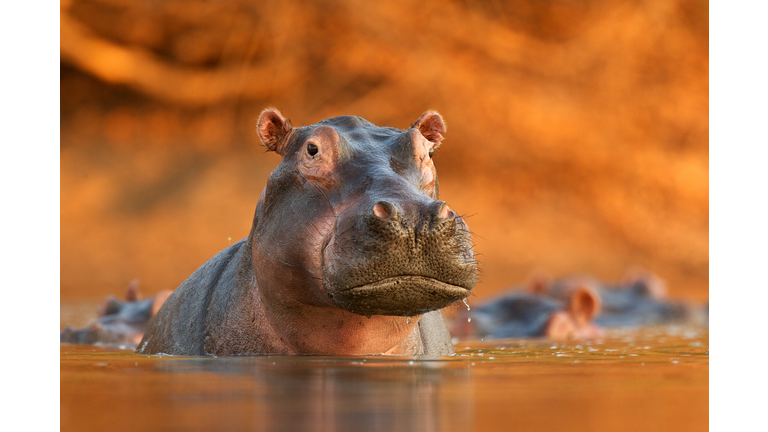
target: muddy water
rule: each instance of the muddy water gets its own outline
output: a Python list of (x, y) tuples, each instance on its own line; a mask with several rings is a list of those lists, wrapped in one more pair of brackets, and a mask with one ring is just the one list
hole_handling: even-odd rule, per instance
[(457, 356), (411, 358), (376, 356), (357, 357), (281, 356), (214, 358), (140, 356), (126, 349), (67, 345), (61, 345), (61, 431), (131, 430), (400, 431), (544, 430), (595, 431), (622, 430), (691, 431), (708, 429), (708, 332), (697, 328), (661, 328), (609, 333), (604, 339), (587, 343), (554, 343), (543, 341), (508, 340), (457, 342)]

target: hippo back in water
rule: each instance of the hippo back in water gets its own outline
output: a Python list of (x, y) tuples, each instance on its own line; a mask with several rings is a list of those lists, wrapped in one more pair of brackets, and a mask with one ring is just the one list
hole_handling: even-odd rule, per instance
[(258, 201), (250, 235), (214, 256), (177, 288), (156, 315), (136, 352), (196, 355), (287, 354), (453, 354), (453, 347), (439, 310), (467, 297), (477, 281), (477, 268), (469, 230), (464, 220), (438, 199), (439, 187), (432, 155), (443, 139), (445, 124), (439, 114), (428, 110), (407, 130), (377, 126), (357, 116), (332, 117), (311, 126), (295, 128), (275, 109), (262, 112), (257, 128), (264, 146), (282, 156), (282, 161), (270, 175)]

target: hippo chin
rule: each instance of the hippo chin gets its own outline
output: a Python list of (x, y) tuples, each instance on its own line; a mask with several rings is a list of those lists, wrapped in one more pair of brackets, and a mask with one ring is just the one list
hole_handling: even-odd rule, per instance
[(425, 113), (407, 130), (377, 126), (357, 116), (332, 117), (311, 126), (294, 128), (277, 110), (267, 109), (259, 116), (258, 133), (265, 147), (283, 156), (259, 198), (250, 235), (216, 255), (191, 275), (165, 302), (140, 343), (137, 352), (197, 355), (286, 354), (407, 354), (450, 355), (454, 351), (439, 309), (468, 297), (478, 278), (470, 232), (464, 220), (438, 199), (439, 186), (432, 157), (446, 130), (441, 116), (432, 110)]

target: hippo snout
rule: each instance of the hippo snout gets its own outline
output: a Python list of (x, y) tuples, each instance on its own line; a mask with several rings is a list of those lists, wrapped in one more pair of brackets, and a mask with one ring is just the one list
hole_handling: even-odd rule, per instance
[(477, 269), (469, 230), (465, 222), (445, 202), (432, 200), (426, 202), (389, 200), (377, 200), (373, 205), (364, 206), (363, 215), (341, 215), (336, 234), (324, 251), (324, 271), (327, 295), (341, 308), (362, 315), (388, 315), (411, 316), (442, 308), (467, 297), (477, 281)]
[(416, 242), (423, 239), (433, 237), (437, 234), (448, 235), (454, 235), (457, 228), (456, 215), (444, 201), (435, 201), (417, 208), (408, 210), (387, 201), (379, 201), (373, 207), (370, 213), (365, 216), (367, 227), (373, 237), (380, 236), (382, 241), (388, 241), (406, 237)]
[[(432, 221), (437, 222), (452, 219), (456, 215), (453, 212), (444, 201), (434, 201), (427, 206), (428, 216)], [(379, 201), (374, 206), (371, 213), (378, 219), (388, 221), (393, 219), (393, 217), (397, 217), (399, 212), (395, 205), (386, 201)]]

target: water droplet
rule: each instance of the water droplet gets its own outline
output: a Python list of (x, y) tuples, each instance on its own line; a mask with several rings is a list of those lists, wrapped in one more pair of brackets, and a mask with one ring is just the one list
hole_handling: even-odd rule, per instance
[(409, 316), (407, 317), (406, 318), (406, 324), (410, 324), (411, 322), (411, 317)]
[(467, 322), (471, 322), (471, 317), (468, 317), (468, 318)]
[(470, 305), (469, 307), (466, 297), (464, 300), (463, 298), (463, 302), (467, 307), (468, 312), (470, 309)]

